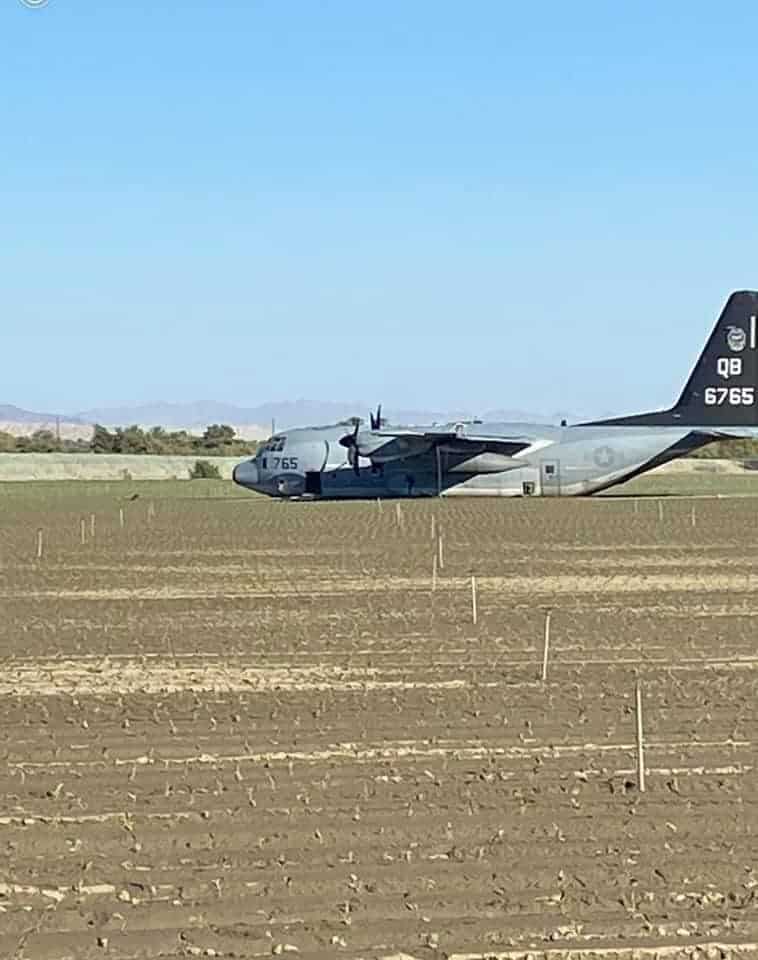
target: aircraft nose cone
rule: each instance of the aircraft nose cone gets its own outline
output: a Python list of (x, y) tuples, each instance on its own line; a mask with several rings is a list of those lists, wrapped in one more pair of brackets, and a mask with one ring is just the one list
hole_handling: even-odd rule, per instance
[(251, 461), (245, 461), (234, 468), (232, 476), (235, 483), (244, 487), (255, 487), (259, 481), (259, 475), (257, 465)]

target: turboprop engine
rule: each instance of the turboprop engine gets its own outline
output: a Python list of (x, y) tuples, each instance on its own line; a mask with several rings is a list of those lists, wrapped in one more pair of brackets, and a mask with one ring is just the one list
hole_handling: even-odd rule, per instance
[(408, 437), (389, 437), (376, 433), (374, 427), (375, 420), (372, 416), (372, 429), (360, 432), (360, 421), (356, 421), (353, 432), (340, 438), (339, 443), (348, 450), (348, 458), (356, 474), (360, 472), (359, 458), (363, 457), (378, 465), (412, 456), (422, 455), (432, 449), (433, 442), (422, 438)]
[(375, 437), (365, 442), (362, 438), (358, 444), (358, 449), (361, 456), (368, 457), (375, 463), (385, 463), (411, 456), (422, 455), (432, 449), (432, 442), (418, 438), (395, 437), (397, 438)]

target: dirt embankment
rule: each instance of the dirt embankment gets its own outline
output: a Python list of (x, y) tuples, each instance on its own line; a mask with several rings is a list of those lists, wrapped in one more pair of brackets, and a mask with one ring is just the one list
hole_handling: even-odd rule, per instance
[[(202, 455), (186, 456), (160, 456), (105, 454), (25, 454), (0, 454), (0, 482), (13, 481), (116, 480), (153, 480), (188, 479), (190, 471), (198, 459), (204, 459)], [(217, 457), (207, 458), (218, 468), (223, 479), (231, 479), (233, 468), (245, 458), (241, 457)]]

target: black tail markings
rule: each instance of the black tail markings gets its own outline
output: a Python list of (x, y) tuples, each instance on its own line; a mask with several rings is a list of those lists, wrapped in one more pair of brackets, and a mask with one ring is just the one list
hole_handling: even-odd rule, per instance
[(582, 425), (655, 426), (750, 427), (758, 427), (758, 292), (740, 291), (731, 294), (676, 404), (669, 410), (597, 421)]

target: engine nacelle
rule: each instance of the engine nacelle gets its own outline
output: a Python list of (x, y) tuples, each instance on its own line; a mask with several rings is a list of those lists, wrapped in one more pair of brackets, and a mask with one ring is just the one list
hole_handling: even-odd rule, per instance
[(357, 448), (360, 456), (370, 458), (374, 464), (381, 464), (409, 457), (423, 455), (432, 449), (432, 442), (420, 438), (406, 437), (386, 438), (369, 436), (359, 437)]

